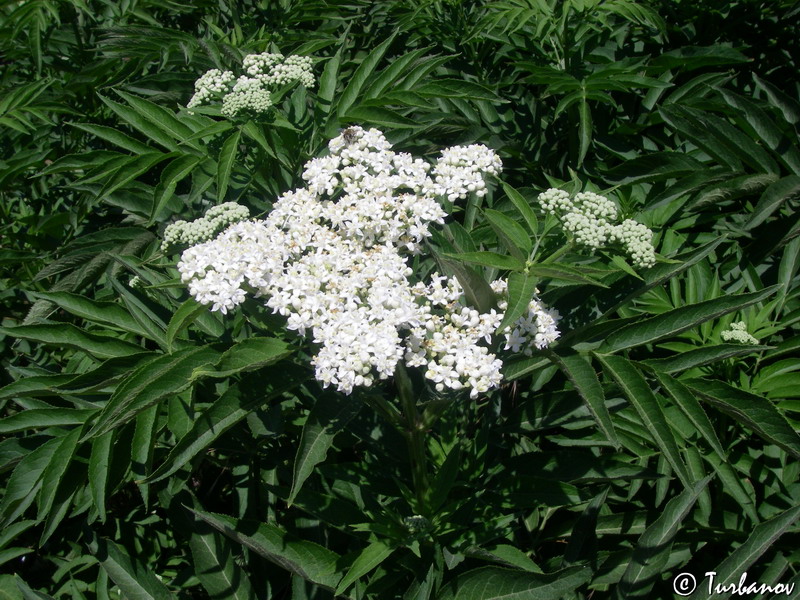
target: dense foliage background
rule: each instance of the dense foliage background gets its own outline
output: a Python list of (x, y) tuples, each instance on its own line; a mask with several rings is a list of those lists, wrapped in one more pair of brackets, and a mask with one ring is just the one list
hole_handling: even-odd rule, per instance
[[(800, 362), (798, 350), (800, 235), (800, 101), (796, 0), (713, 0), (314, 1), (29, 0), (0, 7), (0, 196), (1, 224), (0, 433), (0, 597), (5, 598), (575, 598), (673, 598), (673, 576), (715, 570), (719, 582), (739, 580), (800, 585)], [(303, 164), (349, 124), (379, 127), (399, 149), (427, 157), (453, 144), (485, 143), (504, 159), (502, 181), (480, 206), (474, 197), (434, 239), (443, 254), (482, 250), (510, 256), (535, 240), (539, 253), (525, 273), (536, 277), (544, 299), (562, 313), (562, 337), (552, 350), (506, 360), (503, 389), (477, 398), (430, 395), (419, 375), (410, 374), (419, 412), (396, 428), (381, 413), (395, 400), (394, 382), (348, 397), (320, 388), (308, 367), (309, 346), (255, 301), (225, 317), (195, 303), (177, 278), (175, 254), (161, 252), (160, 237), (168, 222), (198, 217), (207, 205), (236, 200), (261, 215), (278, 195), (299, 185)], [(653, 228), (660, 262), (641, 273), (612, 254), (589, 254), (559, 239), (535, 202), (537, 191), (556, 186), (605, 190), (627, 215)], [(315, 57), (316, 88), (287, 90), (270, 120), (228, 120), (210, 112), (186, 113), (195, 80), (209, 68), (231, 69), (246, 54), (267, 50)], [(403, 429), (424, 431), (428, 488), (414, 491)], [(487, 279), (508, 263), (493, 259), (484, 266), (450, 261), (451, 268)], [(724, 343), (720, 333), (742, 320), (759, 345)], [(414, 266), (427, 273), (433, 258)]]

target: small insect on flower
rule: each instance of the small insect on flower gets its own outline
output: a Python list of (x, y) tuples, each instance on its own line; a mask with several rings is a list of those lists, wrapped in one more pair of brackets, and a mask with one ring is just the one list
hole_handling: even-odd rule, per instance
[(348, 127), (341, 132), (342, 137), (344, 142), (348, 145), (352, 144), (358, 139), (357, 135), (359, 130), (355, 127)]

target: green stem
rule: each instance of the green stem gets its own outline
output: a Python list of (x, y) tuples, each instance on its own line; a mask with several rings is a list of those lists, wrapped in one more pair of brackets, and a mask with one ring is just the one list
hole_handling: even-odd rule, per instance
[(574, 245), (572, 242), (569, 242), (563, 246), (559, 249), (543, 260), (542, 263), (550, 263), (554, 262), (559, 258), (568, 252), (572, 249)]
[(428, 488), (427, 457), (425, 447), (425, 425), (417, 409), (410, 380), (403, 364), (399, 361), (395, 373), (395, 378), (403, 414), (405, 419), (405, 428), (403, 432), (407, 442), (417, 503), (416, 511), (424, 516), (426, 512), (426, 499)]

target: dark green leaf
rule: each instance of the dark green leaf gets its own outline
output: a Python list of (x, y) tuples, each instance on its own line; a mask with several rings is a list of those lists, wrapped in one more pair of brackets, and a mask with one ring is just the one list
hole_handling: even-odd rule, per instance
[(191, 378), (197, 378), (203, 376), (210, 376), (218, 378), (227, 377), (238, 372), (254, 370), (276, 362), (288, 356), (291, 352), (286, 343), (276, 338), (258, 337), (251, 337), (240, 341), (224, 352), (213, 370), (206, 368), (197, 368)]
[(503, 319), (497, 328), (497, 332), (503, 332), (507, 326), (510, 326), (518, 320), (522, 316), (527, 314), (530, 303), (536, 290), (537, 278), (523, 272), (514, 272), (509, 275), (508, 280), (508, 303)]
[(609, 353), (650, 343), (675, 335), (702, 323), (741, 309), (761, 301), (778, 291), (779, 286), (772, 286), (756, 292), (727, 296), (680, 307), (659, 315), (626, 326), (610, 335), (598, 352)]
[(103, 336), (85, 331), (70, 324), (23, 325), (10, 328), (0, 326), (0, 333), (18, 338), (56, 346), (72, 348), (82, 351), (102, 359), (131, 355), (142, 352), (143, 347), (108, 336)]
[(661, 515), (646, 530), (639, 539), (630, 562), (617, 589), (617, 596), (623, 599), (632, 598), (651, 597), (651, 592), (655, 583), (660, 580), (669, 560), (673, 542), (680, 529), (682, 523), (711, 478), (707, 477), (668, 502)]
[(136, 334), (145, 337), (150, 337), (148, 331), (142, 328), (139, 324), (123, 306), (114, 302), (100, 302), (81, 295), (67, 292), (53, 292), (45, 293), (39, 292), (35, 296), (52, 302), (63, 309), (92, 323), (99, 323)]
[(488, 220), (498, 237), (515, 257), (523, 261), (526, 261), (533, 245), (529, 234), (525, 232), (524, 228), (515, 221), (501, 212), (487, 208), (484, 212)]
[(800, 458), (800, 437), (776, 408), (771, 401), (755, 394), (750, 393), (720, 381), (712, 381), (700, 379), (695, 379), (687, 382), (690, 388), (699, 394), (701, 398), (751, 429), (768, 441), (779, 446), (797, 458)]
[(534, 234), (538, 233), (538, 221), (534, 212), (526, 198), (515, 189), (503, 181), (501, 184), (508, 198), (509, 198), (525, 221), (528, 226), (530, 233)]
[(229, 181), (233, 165), (237, 155), (239, 142), (241, 135), (241, 129), (236, 129), (226, 140), (222, 146), (217, 165), (217, 200), (220, 204), (225, 201)]
[(779, 209), (782, 204), (790, 202), (800, 197), (800, 176), (795, 175), (791, 175), (774, 182), (765, 189), (745, 226), (746, 229), (752, 229), (763, 223), (775, 210)]
[(379, 565), (385, 560), (394, 552), (393, 548), (380, 541), (375, 541), (361, 551), (355, 559), (350, 568), (337, 586), (335, 593), (338, 595), (343, 593), (346, 589), (360, 577), (367, 574)]
[(7, 417), (0, 420), (0, 434), (7, 434), (32, 429), (43, 428), (57, 426), (78, 425), (82, 424), (92, 415), (96, 413), (96, 409), (41, 408), (39, 408), (35, 408), (23, 411)]
[(363, 404), (361, 399), (354, 395), (348, 396), (337, 394), (318, 398), (309, 414), (303, 429), (294, 464), (293, 480), (288, 502), (291, 504), (306, 480), (318, 464), (324, 461), (336, 435), (360, 410)]
[[(723, 586), (738, 583), (741, 575), (761, 556), (791, 527), (800, 516), (800, 506), (795, 506), (756, 526), (745, 542), (735, 550), (712, 570), (715, 574), (715, 582)], [(722, 599), (730, 597), (733, 591), (729, 586), (727, 592), (720, 594), (709, 594), (708, 585), (700, 585), (691, 597), (693, 599)]]
[[(190, 431), (180, 439), (164, 461), (145, 481), (150, 482), (158, 481), (174, 473), (200, 452), (211, 445), (213, 441), (252, 412), (302, 382), (309, 375), (304, 369), (296, 368), (288, 369), (282, 366), (272, 369), (252, 380), (245, 380), (240, 384), (234, 384), (204, 412), (197, 416)], [(264, 391), (264, 382), (269, 382), (271, 386), (265, 395)]]
[(350, 79), (349, 83), (339, 98), (337, 109), (337, 113), (341, 117), (353, 106), (357, 99), (368, 78), (373, 72), (397, 34), (394, 33), (366, 55)]
[(335, 553), (317, 544), (299, 539), (276, 526), (270, 524), (239, 520), (223, 515), (195, 510), (191, 510), (195, 515), (231, 539), (286, 570), (322, 587), (333, 590), (341, 577), (337, 573), (336, 564), (340, 557)]
[(477, 252), (455, 253), (445, 253), (446, 257), (483, 266), (496, 268), (504, 270), (521, 271), (525, 268), (524, 263), (513, 257), (492, 252), (484, 251)]
[(685, 487), (693, 487), (693, 482), (681, 458), (675, 438), (670, 428), (658, 399), (653, 393), (643, 376), (631, 362), (621, 357), (597, 355), (605, 370), (611, 374), (626, 397), (636, 410), (655, 443), (659, 448)]
[(725, 460), (726, 454), (707, 415), (692, 392), (680, 381), (658, 370), (654, 373), (664, 389), (711, 447), (719, 456), (721, 460)]
[(616, 447), (620, 448), (614, 429), (610, 414), (606, 406), (604, 394), (594, 369), (588, 360), (577, 354), (566, 354), (562, 355), (554, 352), (549, 352), (548, 356), (557, 364), (570, 380), (586, 404), (597, 424), (607, 439)]
[(437, 600), (554, 600), (572, 592), (591, 578), (591, 569), (584, 566), (575, 566), (557, 572), (544, 574), (512, 570), (495, 567), (484, 567), (463, 573), (446, 584), (441, 593), (437, 596)]
[(159, 185), (155, 188), (153, 203), (148, 224), (154, 223), (162, 213), (167, 204), (172, 197), (178, 183), (190, 174), (203, 159), (195, 155), (185, 155), (174, 159), (164, 168), (161, 174)]
[(151, 565), (144, 565), (130, 557), (128, 553), (120, 546), (112, 541), (93, 534), (88, 543), (89, 549), (109, 576), (119, 588), (128, 600), (169, 600), (173, 597), (167, 588), (156, 576)]
[(85, 437), (90, 438), (98, 436), (129, 421), (142, 411), (155, 404), (162, 399), (182, 391), (191, 385), (193, 370), (218, 362), (220, 354), (208, 346), (184, 348), (171, 354), (161, 356), (136, 369), (115, 392), (103, 409), (94, 426)]

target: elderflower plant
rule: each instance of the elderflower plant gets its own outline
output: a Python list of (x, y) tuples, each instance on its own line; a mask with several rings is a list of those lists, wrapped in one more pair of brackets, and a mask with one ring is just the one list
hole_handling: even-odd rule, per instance
[(652, 244), (652, 232), (646, 226), (631, 219), (618, 223), (618, 211), (614, 202), (603, 196), (592, 192), (581, 192), (572, 197), (564, 190), (552, 188), (540, 194), (537, 199), (545, 212), (556, 216), (576, 244), (588, 247), (593, 250), (609, 247), (616, 244), (622, 247), (634, 265), (641, 268), (647, 268), (656, 264), (655, 250)]
[[(442, 225), (446, 214), (436, 198), (475, 186), (475, 193), (485, 189), (485, 176), (499, 173), (502, 165), (493, 151), (481, 145), (444, 150), (434, 167), (405, 153), (395, 153), (381, 131), (352, 127), (329, 143), (329, 155), (308, 161), (302, 174), (306, 186), (281, 195), (265, 220), (240, 220), (213, 238), (184, 250), (177, 268), (196, 300), (224, 313), (242, 303), (249, 292), (262, 299), (267, 307), (287, 318), (287, 328), (309, 336), (320, 348), (312, 360), (317, 380), (348, 395), (357, 386), (367, 386), (393, 375), (399, 363), (421, 368), (437, 390), (469, 388), (471, 398), (500, 384), (502, 362), (490, 349), (503, 315), (502, 309), (481, 313), (462, 302), (463, 290), (456, 279), (434, 273), (427, 282), (411, 282), (414, 273), (407, 260), (422, 251), (421, 243), (431, 235), (430, 225)], [(530, 310), (506, 331), (506, 348), (526, 351), (529, 344), (542, 349), (558, 337), (556, 312), (548, 310), (537, 297), (530, 305)], [(505, 295), (506, 283), (499, 280), (492, 285), (499, 296)]]
[(195, 82), (195, 92), (187, 105), (189, 109), (216, 101), (221, 102), (221, 113), (228, 118), (234, 118), (244, 114), (262, 114), (267, 112), (273, 104), (272, 94), (278, 86), (298, 84), (308, 88), (313, 87), (315, 80), (312, 70), (312, 58), (292, 55), (285, 57), (280, 53), (266, 53), (246, 55), (242, 62), (242, 68), (246, 73), (237, 78), (232, 71), (222, 71), (215, 69), (208, 71)]

